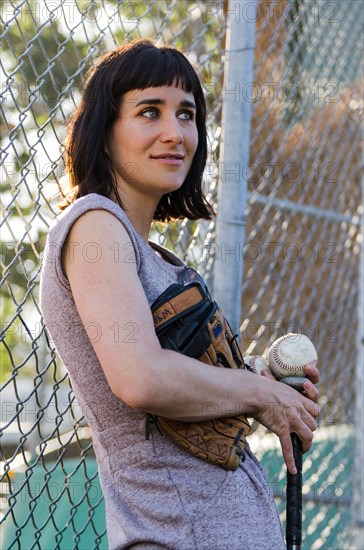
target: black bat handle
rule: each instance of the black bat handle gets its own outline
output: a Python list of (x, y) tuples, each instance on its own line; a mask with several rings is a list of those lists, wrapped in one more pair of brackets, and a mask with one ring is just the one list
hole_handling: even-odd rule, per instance
[[(302, 536), (302, 454), (303, 456), (301, 439), (293, 432), (291, 437), (293, 448), (293, 452), (297, 473), (294, 475), (287, 471), (286, 510), (286, 542), (287, 550), (301, 550)], [(303, 383), (308, 379), (303, 377), (287, 377), (280, 380), (298, 391), (302, 392), (303, 388)]]
[(286, 500), (287, 504), (286, 513), (286, 538), (287, 550), (300, 550), (302, 541), (302, 445), (300, 440), (297, 435), (293, 433), (291, 436), (293, 447), (293, 452), (297, 473), (294, 475), (287, 471), (287, 479)]

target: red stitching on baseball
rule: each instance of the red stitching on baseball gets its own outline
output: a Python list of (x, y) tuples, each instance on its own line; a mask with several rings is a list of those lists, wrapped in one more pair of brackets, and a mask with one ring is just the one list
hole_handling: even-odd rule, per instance
[[(291, 340), (291, 335), (287, 334), (281, 338), (279, 342), (275, 344), (275, 345), (271, 351), (274, 359), (278, 366), (285, 370), (290, 372), (295, 371), (301, 370), (305, 365), (311, 366), (316, 366), (317, 362), (317, 358), (298, 365), (292, 365), (290, 366), (282, 360), (279, 354), (280, 349), (281, 345), (287, 340)], [(308, 339), (309, 343), (312, 342)]]

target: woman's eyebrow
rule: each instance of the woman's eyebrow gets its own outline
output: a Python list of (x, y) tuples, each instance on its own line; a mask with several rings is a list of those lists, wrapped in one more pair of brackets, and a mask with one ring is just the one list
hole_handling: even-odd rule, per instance
[[(135, 105), (135, 109), (141, 105), (165, 105), (166, 103), (167, 102), (163, 99), (159, 98), (149, 98), (151, 99), (146, 98), (146, 99), (141, 100)], [(186, 107), (191, 108), (195, 110), (197, 109), (195, 103), (189, 100), (182, 100), (179, 105), (181, 107)]]

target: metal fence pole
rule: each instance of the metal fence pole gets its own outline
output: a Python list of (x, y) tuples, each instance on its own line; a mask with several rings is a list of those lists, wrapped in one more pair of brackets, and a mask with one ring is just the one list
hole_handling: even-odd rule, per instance
[(243, 260), (243, 250), (245, 234), (245, 214), (247, 191), (247, 182), (246, 173), (249, 161), (251, 114), (252, 104), (246, 96), (247, 85), (253, 82), (253, 67), (255, 42), (256, 8), (257, 3), (250, 0), (229, 0), (228, 9), (228, 20), (223, 98), (221, 150), (220, 151), (220, 169), (216, 229), (215, 258), (214, 262), (213, 283), (214, 296), (232, 325), (233, 331), (239, 333), (242, 290)]
[[(364, 439), (363, 435), (364, 415), (363, 399), (364, 395), (364, 318), (363, 314), (364, 308), (364, 209), (364, 175), (362, 178), (362, 205), (361, 236), (361, 258), (359, 262), (358, 305), (357, 358), (357, 362), (355, 371), (356, 395), (355, 422), (354, 426), (355, 434), (355, 459), (354, 464), (353, 487), (352, 526), (352, 530), (353, 536), (352, 540), (353, 548), (364, 548), (364, 478), (363, 474), (364, 468)], [(363, 161), (364, 167), (364, 151), (362, 151)]]

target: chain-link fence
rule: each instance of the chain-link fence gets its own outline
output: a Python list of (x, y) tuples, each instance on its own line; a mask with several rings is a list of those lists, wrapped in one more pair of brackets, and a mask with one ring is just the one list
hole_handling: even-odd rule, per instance
[[(242, 347), (250, 353), (263, 354), (273, 341), (287, 332), (298, 332), (308, 335), (318, 350), (321, 372), (321, 419), (315, 447), (305, 461), (305, 512), (304, 523), (308, 548), (350, 548), (350, 506), (353, 496), (353, 459), (356, 367), (358, 359), (356, 346), (359, 254), (360, 250), (360, 218), (362, 206), (361, 181), (362, 171), (360, 118), (363, 112), (362, 30), (363, 26), (363, 3), (354, 1), (339, 2), (279, 2), (261, 3), (257, 11), (254, 83), (245, 92), (252, 102), (251, 162), (248, 171), (249, 196), (246, 214), (246, 241), (242, 252), (244, 259)], [(284, 489), (284, 474), (272, 473), (277, 494)]]
[[(79, 409), (68, 378), (43, 325), (37, 299), (40, 264), (48, 228), (57, 213), (55, 206), (62, 174), (62, 146), (67, 118), (78, 105), (83, 74), (100, 54), (133, 37), (152, 37), (182, 48), (199, 67), (208, 103), (209, 159), (204, 180), (212, 200), (216, 201), (221, 110), (224, 99), (223, 71), (227, 17), (251, 19), (255, 2), (209, 2), (177, 0), (133, 1), (30, 0), (18, 2), (4, 1), (1, 6), (2, 40), (1, 75), (1, 295), (2, 317), (0, 352), (1, 382), (0, 474), (2, 541), (3, 548), (107, 548), (103, 503), (89, 431)], [(348, 528), (351, 522), (353, 438), (354, 434), (355, 367), (357, 360), (353, 343), (357, 329), (357, 298), (361, 203), (360, 117), (363, 107), (362, 37), (363, 5), (361, 1), (262, 0), (257, 4), (254, 79), (245, 89), (236, 89), (237, 101), (249, 101), (252, 107), (251, 158), (248, 166), (241, 166), (249, 186), (245, 243), (231, 251), (244, 265), (241, 346), (245, 354), (263, 353), (275, 338), (288, 331), (305, 333), (314, 341), (319, 353), (322, 375), (322, 418), (315, 445), (305, 461), (304, 509), (305, 548), (350, 548)], [(216, 254), (213, 223), (182, 222), (177, 225), (154, 225), (154, 237), (197, 267), (209, 279)], [(259, 428), (251, 441), (267, 472), (284, 523), (284, 491), (285, 471), (276, 440)]]

